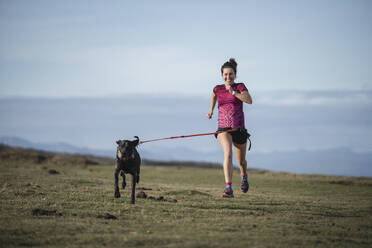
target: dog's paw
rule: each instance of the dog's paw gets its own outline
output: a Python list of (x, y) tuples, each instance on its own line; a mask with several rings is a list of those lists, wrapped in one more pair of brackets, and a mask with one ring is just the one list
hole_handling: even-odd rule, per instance
[(115, 195), (114, 193), (115, 198), (120, 198), (120, 192), (119, 191), (115, 191)]

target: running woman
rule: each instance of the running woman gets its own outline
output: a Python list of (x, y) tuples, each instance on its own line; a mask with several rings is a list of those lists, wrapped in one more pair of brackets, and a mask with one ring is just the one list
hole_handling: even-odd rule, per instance
[(221, 70), (222, 78), (225, 84), (216, 85), (213, 90), (210, 103), (210, 109), (208, 114), (206, 115), (208, 119), (212, 118), (216, 100), (218, 103), (218, 131), (222, 131), (232, 129), (236, 129), (236, 131), (219, 133), (216, 137), (220, 144), (224, 154), (223, 166), (226, 185), (222, 197), (233, 198), (234, 196), (232, 186), (232, 174), (233, 170), (232, 157), (232, 146), (234, 146), (234, 150), (237, 162), (240, 168), (241, 176), (241, 190), (244, 194), (248, 191), (249, 187), (247, 176), (247, 166), (246, 155), (248, 134), (244, 122), (243, 102), (248, 104), (252, 104), (252, 99), (244, 83), (235, 83), (237, 68), (237, 64), (235, 59), (231, 58), (221, 66)]

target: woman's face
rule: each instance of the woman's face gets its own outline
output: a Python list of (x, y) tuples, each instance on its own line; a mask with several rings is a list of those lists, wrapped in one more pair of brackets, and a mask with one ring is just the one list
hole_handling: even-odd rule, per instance
[(230, 85), (234, 83), (235, 75), (234, 70), (231, 68), (224, 68), (222, 73), (222, 77), (225, 83)]

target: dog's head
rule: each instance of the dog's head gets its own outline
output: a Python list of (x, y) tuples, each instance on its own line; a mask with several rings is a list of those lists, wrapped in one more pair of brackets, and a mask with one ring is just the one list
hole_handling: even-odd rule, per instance
[(117, 158), (118, 158), (125, 161), (132, 159), (134, 159), (135, 153), (134, 154), (135, 149), (138, 145), (139, 144), (139, 140), (138, 136), (133, 136), (137, 139), (132, 141), (126, 140), (119, 140), (115, 142), (118, 144), (117, 151)]

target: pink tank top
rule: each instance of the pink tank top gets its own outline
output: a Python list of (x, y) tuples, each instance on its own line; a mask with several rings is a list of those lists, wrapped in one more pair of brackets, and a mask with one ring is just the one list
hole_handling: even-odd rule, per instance
[[(224, 84), (220, 85), (214, 86), (213, 93), (217, 96), (218, 108), (218, 128), (245, 128), (243, 106), (243, 102), (233, 95), (226, 89)], [(248, 90), (243, 83), (235, 83), (232, 85), (232, 89), (240, 93)]]

